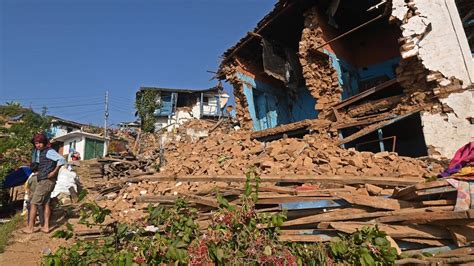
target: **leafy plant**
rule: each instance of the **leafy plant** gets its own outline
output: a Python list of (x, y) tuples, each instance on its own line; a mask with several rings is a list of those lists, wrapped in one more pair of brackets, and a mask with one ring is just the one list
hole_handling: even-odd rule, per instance
[(154, 132), (154, 124), (156, 120), (153, 113), (159, 106), (157, 102), (157, 96), (159, 95), (159, 91), (153, 90), (140, 90), (137, 94), (135, 105), (136, 111), (137, 109), (137, 114), (141, 120), (142, 129), (146, 132)]

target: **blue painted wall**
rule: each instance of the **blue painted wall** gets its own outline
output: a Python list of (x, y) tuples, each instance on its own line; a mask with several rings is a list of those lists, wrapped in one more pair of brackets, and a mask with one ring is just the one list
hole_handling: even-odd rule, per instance
[(301, 87), (297, 89), (297, 94), (295, 99), (289, 98), (288, 100), (291, 107), (291, 118), (292, 122), (300, 121), (306, 119), (313, 119), (317, 118), (318, 112), (315, 108), (316, 103), (316, 99), (310, 94), (309, 90), (305, 87)]
[(275, 127), (280, 125), (317, 117), (317, 112), (314, 108), (317, 101), (312, 97), (307, 89), (303, 87), (298, 89), (295, 99), (289, 97), (287, 91), (283, 88), (278, 88), (254, 79), (242, 73), (238, 73), (238, 78), (244, 82), (244, 94), (248, 103), (249, 112), (253, 122), (253, 129), (257, 131)]
[(323, 51), (330, 56), (333, 67), (335, 68), (338, 74), (338, 79), (339, 83), (343, 88), (342, 99), (345, 99), (359, 93), (359, 82), (367, 80), (381, 76), (386, 76), (392, 79), (396, 77), (395, 68), (399, 63), (401, 59), (400, 57), (393, 58), (380, 63), (371, 65), (363, 68), (357, 68), (351, 65), (342, 59), (339, 58), (334, 54), (326, 50)]

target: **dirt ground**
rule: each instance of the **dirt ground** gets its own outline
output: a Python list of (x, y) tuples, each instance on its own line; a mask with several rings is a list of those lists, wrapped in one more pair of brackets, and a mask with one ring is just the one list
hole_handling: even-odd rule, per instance
[[(38, 232), (31, 234), (25, 234), (21, 231), (26, 225), (26, 221), (23, 221), (18, 227), (12, 235), (9, 244), (5, 247), (5, 252), (0, 254), (0, 265), (4, 266), (15, 265), (40, 265), (43, 254), (47, 253), (67, 243), (64, 239), (55, 238), (51, 237), (53, 231), (49, 234)], [(53, 214), (53, 230), (56, 229), (66, 221), (61, 210), (56, 210)]]

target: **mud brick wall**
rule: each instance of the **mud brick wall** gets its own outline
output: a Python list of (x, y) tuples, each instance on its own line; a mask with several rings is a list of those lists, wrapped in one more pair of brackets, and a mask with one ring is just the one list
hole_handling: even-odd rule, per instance
[(312, 96), (317, 100), (315, 109), (320, 111), (319, 116), (321, 118), (327, 118), (331, 112), (328, 108), (341, 100), (342, 88), (339, 84), (338, 79), (338, 75), (336, 71), (332, 66), (330, 60), (326, 57), (320, 54), (320, 52), (315, 49), (324, 42), (321, 29), (318, 22), (318, 17), (316, 9), (310, 9), (305, 15), (305, 22), (301, 40), (299, 44), (299, 56), (303, 71), (303, 75), (306, 81), (306, 85)]

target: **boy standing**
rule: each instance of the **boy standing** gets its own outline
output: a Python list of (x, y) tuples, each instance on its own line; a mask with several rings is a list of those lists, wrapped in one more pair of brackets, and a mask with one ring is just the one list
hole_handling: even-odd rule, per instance
[(27, 228), (25, 229), (25, 233), (34, 233), (34, 224), (39, 205), (44, 208), (44, 224), (40, 230), (46, 233), (49, 233), (49, 222), (51, 214), (51, 208), (49, 202), (51, 193), (55, 186), (56, 180), (60, 167), (65, 164), (65, 159), (54, 150), (47, 146), (48, 140), (44, 134), (38, 134), (34, 136), (33, 141), (35, 147), (39, 152), (39, 163), (38, 168), (37, 183), (35, 191), (33, 193), (31, 200), (31, 207), (29, 215), (29, 220)]

